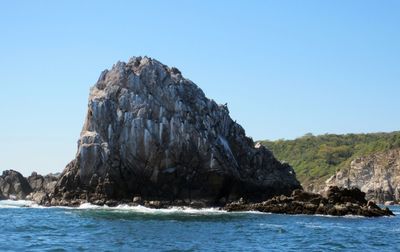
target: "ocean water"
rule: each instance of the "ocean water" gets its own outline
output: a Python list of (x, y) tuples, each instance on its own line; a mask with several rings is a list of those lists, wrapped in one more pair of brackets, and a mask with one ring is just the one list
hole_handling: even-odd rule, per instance
[[(297, 215), (297, 216), (248, 212), (238, 213), (229, 213), (215, 209), (200, 210), (176, 208), (161, 210), (150, 209), (143, 207), (135, 207), (121, 206), (113, 208), (101, 207), (85, 204), (78, 208), (64, 208), (58, 207), (46, 208), (35, 205), (28, 201), (0, 201), (0, 251), (364, 251), (400, 251), (400, 217), (369, 218), (352, 216), (340, 217), (313, 216)], [(400, 207), (394, 205), (391, 210), (400, 215)]]

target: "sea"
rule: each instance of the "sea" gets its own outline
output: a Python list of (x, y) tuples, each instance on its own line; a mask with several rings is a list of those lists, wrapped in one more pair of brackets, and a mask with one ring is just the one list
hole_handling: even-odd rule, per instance
[(115, 207), (101, 207), (88, 204), (84, 204), (77, 208), (57, 207), (42, 207), (27, 201), (17, 201), (5, 200), (0, 202), (0, 251), (230, 251), (378, 251), (400, 251), (400, 206), (389, 207), (398, 216), (390, 217), (371, 218), (352, 216), (338, 217), (273, 214), (253, 212), (230, 213), (216, 209), (204, 209), (200, 210), (187, 208), (151, 209), (140, 206), (134, 207), (123, 205)]

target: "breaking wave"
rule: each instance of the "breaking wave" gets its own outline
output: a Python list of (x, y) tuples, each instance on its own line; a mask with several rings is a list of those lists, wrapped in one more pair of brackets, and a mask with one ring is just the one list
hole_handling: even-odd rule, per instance
[(49, 208), (47, 209), (56, 208), (63, 208), (73, 210), (100, 210), (121, 211), (142, 213), (157, 214), (180, 214), (178, 213), (186, 214), (221, 214), (229, 212), (216, 208), (208, 208), (198, 209), (187, 207), (171, 207), (163, 209), (159, 209), (149, 208), (141, 205), (137, 206), (131, 206), (124, 204), (113, 207), (105, 206), (100, 206), (88, 203), (84, 203), (77, 207), (62, 207), (58, 206), (52, 207), (47, 207), (41, 206), (31, 201), (25, 200), (0, 200), (0, 209), (3, 208)]

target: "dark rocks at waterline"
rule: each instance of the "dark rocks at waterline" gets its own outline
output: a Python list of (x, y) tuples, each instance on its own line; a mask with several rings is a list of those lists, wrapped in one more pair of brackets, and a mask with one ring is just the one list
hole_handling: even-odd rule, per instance
[(38, 203), (40, 203), (49, 198), (54, 190), (55, 185), (57, 182), (58, 178), (56, 175), (50, 174), (45, 176), (39, 175), (35, 172), (31, 173), (33, 174), (26, 179), (21, 173), (13, 170), (5, 170), (0, 177), (0, 200), (8, 199), (19, 200), (32, 200)]
[(23, 175), (16, 171), (12, 170), (5, 170), (7, 171), (3, 171), (2, 175), (0, 177), (0, 198), (3, 197), (3, 199), (23, 199), (32, 192), (32, 189), (29, 184), (27, 180)]
[(259, 203), (246, 203), (243, 199), (226, 205), (224, 209), (231, 212), (238, 211), (255, 211), (286, 214), (331, 215), (335, 216), (354, 215), (370, 217), (388, 216), (395, 215), (387, 208), (381, 208), (372, 201), (365, 201), (365, 194), (356, 188), (346, 189), (331, 186), (327, 192), (327, 197), (324, 197), (319, 194), (310, 193), (300, 190), (295, 190), (290, 197), (284, 196), (273, 197), (272, 199)]
[(151, 58), (134, 57), (127, 63), (119, 62), (110, 70), (104, 71), (90, 93), (88, 111), (79, 142), (77, 156), (65, 169), (55, 188), (54, 197), (46, 204), (57, 205), (74, 204), (81, 202), (99, 203), (132, 201), (134, 196), (139, 196), (146, 201), (189, 202), (200, 201), (209, 206), (221, 204), (244, 197), (258, 202), (281, 194), (289, 195), (295, 189), (301, 188), (291, 167), (276, 160), (271, 152), (261, 146), (255, 147), (252, 139), (247, 137), (243, 128), (230, 118), (227, 105), (219, 105), (205, 96), (202, 90), (189, 80), (184, 78), (178, 69), (170, 68)]
[(55, 174), (50, 174), (43, 176), (34, 172), (27, 178), (27, 180), (29, 184), (32, 189), (32, 191), (26, 198), (27, 200), (31, 200), (39, 204), (49, 201), (52, 194), (53, 193), (59, 177), (59, 175)]

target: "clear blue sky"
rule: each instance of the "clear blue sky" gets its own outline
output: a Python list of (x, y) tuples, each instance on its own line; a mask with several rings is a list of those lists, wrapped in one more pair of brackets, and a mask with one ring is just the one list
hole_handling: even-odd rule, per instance
[(43, 173), (61, 171), (75, 155), (77, 142), (86, 111), (89, 88), (95, 83), (101, 71), (112, 66), (118, 60), (128, 60), (131, 56), (148, 55), (168, 65), (178, 67), (186, 77), (198, 84), (208, 96), (220, 103), (228, 103), (232, 117), (238, 121), (254, 139), (292, 139), (310, 132), (314, 134), (335, 133), (391, 131), (400, 130), (400, 1), (183, 1), (3, 1), (0, 5), (0, 86), (0, 170), (15, 169), (26, 175), (34, 170)]

